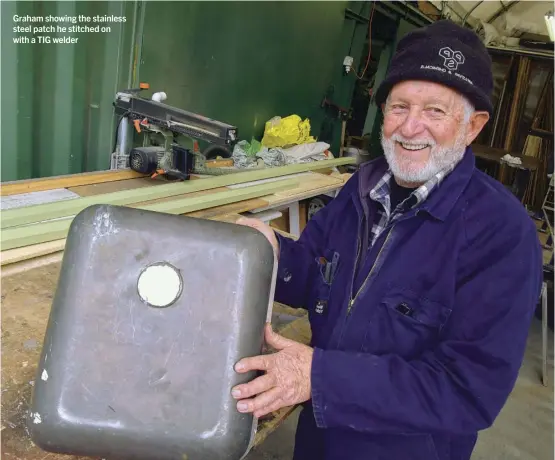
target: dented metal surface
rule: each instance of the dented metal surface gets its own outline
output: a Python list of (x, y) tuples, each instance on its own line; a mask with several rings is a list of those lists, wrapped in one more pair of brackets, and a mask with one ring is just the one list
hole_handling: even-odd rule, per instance
[[(181, 459), (184, 453), (191, 459), (240, 459), (253, 441), (255, 421), (251, 415), (238, 413), (230, 393), (231, 387), (255, 376), (236, 374), (232, 366), (242, 357), (258, 354), (261, 350), (263, 330), (273, 292), (274, 260), (272, 248), (258, 231), (237, 225), (109, 206), (95, 206), (78, 214), (69, 233), (60, 276), (38, 368), (28, 428), (35, 443), (47, 451), (105, 457), (147, 459)], [(140, 274), (147, 267), (161, 262), (167, 263), (179, 270), (183, 285), (179, 297), (171, 305), (161, 308), (152, 307), (141, 299), (137, 286)]]

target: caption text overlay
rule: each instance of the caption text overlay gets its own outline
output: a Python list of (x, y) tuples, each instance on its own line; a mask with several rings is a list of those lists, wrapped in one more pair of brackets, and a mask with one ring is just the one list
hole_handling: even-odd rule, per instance
[(126, 22), (126, 17), (110, 15), (104, 15), (88, 16), (84, 15), (70, 16), (55, 16), (51, 15), (43, 16), (24, 16), (14, 15), (13, 18), (13, 42), (19, 44), (73, 44), (78, 43), (79, 38), (78, 34), (89, 33), (93, 33), (104, 34), (112, 32), (114, 25), (118, 25)]

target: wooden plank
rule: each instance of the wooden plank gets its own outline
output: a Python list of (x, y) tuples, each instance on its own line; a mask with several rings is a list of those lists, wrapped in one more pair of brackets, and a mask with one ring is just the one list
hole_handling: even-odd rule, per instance
[[(266, 195), (292, 187), (297, 184), (297, 180), (284, 180), (278, 182), (222, 192), (215, 193), (205, 196), (179, 199), (155, 204), (140, 206), (139, 209), (174, 214), (181, 214), (220, 205)], [(17, 248), (33, 244), (51, 241), (66, 237), (73, 217), (25, 226), (8, 228), (0, 234), (2, 250)]]
[[(2, 251), (0, 260), (3, 266), (0, 276), (2, 277), (17, 273), (48, 264), (61, 261), (65, 247), (66, 238), (44, 243), (43, 243)], [(233, 223), (242, 216), (231, 209), (231, 205), (212, 208), (208, 210), (214, 209), (219, 211), (212, 214), (210, 213), (203, 214), (205, 210), (191, 213), (183, 214), (190, 217), (209, 219)], [(257, 202), (256, 199), (239, 202), (237, 204), (241, 205), (242, 203)]]
[(304, 177), (302, 184), (295, 188), (285, 190), (282, 192), (277, 193), (274, 199), (270, 200), (270, 203), (282, 201), (280, 200), (283, 199), (294, 197), (298, 200), (298, 197), (302, 194), (316, 190), (329, 187), (335, 187), (342, 186), (344, 182), (343, 178), (334, 176), (329, 176), (318, 174), (311, 174)]
[[(286, 232), (290, 232), (289, 217), (289, 209), (282, 209), (282, 216), (278, 218), (272, 220), (269, 225), (276, 231)], [(256, 213), (253, 212), (252, 218), (256, 218)]]
[[(3, 266), (1, 277), (8, 273), (7, 266), (14, 270), (20, 271), (38, 264), (40, 259), (50, 254), (57, 253), (60, 258), (65, 245), (65, 239), (61, 239), (56, 241), (36, 244), (18, 248), (2, 251), (0, 255), (0, 262)], [(272, 195), (263, 197), (251, 199), (229, 204), (205, 209), (185, 214), (191, 217), (210, 219), (216, 218), (219, 220), (225, 215), (234, 213), (238, 214), (269, 206), (268, 200)], [(226, 190), (224, 188), (209, 191), (192, 193), (187, 195), (188, 197), (197, 196), (201, 196), (219, 190)], [(344, 181), (351, 177), (351, 174), (343, 174), (336, 176)], [(140, 203), (132, 205), (137, 207)]]
[(276, 194), (270, 197), (265, 198), (268, 203), (267, 205), (259, 208), (253, 209), (252, 212), (258, 212), (287, 205), (297, 201), (300, 201), (316, 195), (324, 194), (336, 190), (339, 184), (335, 183), (336, 184), (331, 184), (321, 187), (317, 187), (307, 190), (300, 190), (295, 194), (291, 194), (287, 193), (283, 194)]
[(149, 205), (159, 203), (163, 203), (176, 200), (182, 198), (191, 198), (196, 197), (209, 196), (212, 194), (220, 192), (228, 191), (231, 189), (228, 187), (218, 187), (218, 188), (196, 192), (186, 194), (186, 195), (161, 198), (155, 200), (151, 200), (135, 203), (128, 205), (129, 207), (133, 207), (137, 208), (145, 205)]
[(354, 163), (355, 159), (350, 157), (338, 159), (319, 161), (251, 171), (239, 172), (207, 179), (168, 184), (152, 187), (147, 187), (134, 190), (126, 190), (72, 200), (68, 202), (54, 203), (9, 210), (3, 213), (0, 227), (5, 228), (57, 218), (76, 215), (82, 210), (92, 205), (99, 204), (127, 205), (133, 203), (178, 195), (259, 180), (283, 176), (335, 166)]
[(536, 170), (538, 167), (538, 161), (536, 158), (529, 156), (523, 156), (517, 152), (510, 152), (503, 149), (490, 147), (485, 145), (475, 144), (471, 145), (472, 150), (476, 157), (482, 158), (486, 160), (493, 161), (497, 163), (501, 163), (501, 159), (504, 155), (509, 154), (513, 156), (521, 158), (523, 168), (531, 170)]
[[(41, 267), (62, 261), (63, 257), (63, 251), (60, 251), (42, 256), (20, 261), (3, 267), (1, 275), (2, 278), (11, 276), (29, 271)], [(65, 244), (66, 239), (62, 240)]]
[(205, 163), (205, 167), (208, 168), (234, 167), (234, 163), (233, 159), (228, 158), (230, 159), (222, 159), (206, 160)]
[(18, 248), (38, 243), (54, 241), (58, 239), (65, 238), (67, 234), (73, 218), (73, 217), (37, 224), (27, 226), (10, 228), (2, 231), (0, 248), (3, 250)]
[(51, 177), (7, 182), (0, 184), (0, 196), (5, 196), (17, 194), (71, 187), (104, 182), (116, 181), (134, 178), (143, 177), (146, 175), (130, 170), (102, 171), (76, 174), (72, 175), (55, 176)]
[(58, 189), (54, 189), (45, 191), (40, 191), (6, 196), (1, 198), (0, 203), (1, 212), (4, 212), (10, 209), (15, 209), (23, 207), (51, 203), (80, 198), (79, 195), (65, 188)]
[(85, 185), (67, 188), (72, 192), (76, 193), (81, 197), (85, 197), (98, 195), (120, 191), (124, 190), (128, 190), (146, 187), (150, 187), (164, 185), (168, 185), (167, 181), (151, 179), (150, 177), (142, 177), (140, 178), (130, 179)]
[(308, 200), (304, 200), (299, 203), (300, 229), (301, 233), (305, 228), (307, 224), (308, 214)]
[[(0, 252), (0, 263), (3, 267), (1, 276), (43, 265), (46, 262), (40, 261), (41, 257), (49, 263), (61, 260), (65, 246), (66, 238), (49, 242), (41, 243), (7, 250)], [(268, 202), (263, 198), (252, 199), (206, 209), (184, 214), (190, 217), (221, 220), (227, 219), (230, 214), (238, 215), (259, 207), (267, 206)], [(56, 258), (48, 259), (45, 257), (56, 253)]]
[(530, 134), (536, 136), (549, 140), (553, 138), (554, 134), (553, 132), (550, 132), (546, 130), (538, 128), (533, 128), (531, 129), (530, 130)]
[(32, 258), (50, 254), (63, 250), (65, 246), (65, 239), (61, 239), (57, 240), (8, 250), (0, 252), (0, 262), (2, 266), (11, 264)]
[(187, 214), (188, 216), (193, 217), (206, 219), (213, 218), (213, 217), (230, 213), (240, 214), (249, 211), (254, 208), (267, 205), (268, 201), (263, 198), (254, 198), (252, 199), (228, 204), (212, 208), (202, 210)]
[(521, 56), (519, 63), (515, 91), (512, 100), (512, 104), (508, 119), (507, 134), (505, 141), (504, 148), (509, 151), (512, 150), (518, 133), (518, 128), (519, 122), (522, 116), (522, 109), (529, 87), (529, 78), (531, 61), (530, 58)]
[(273, 183), (233, 190), (228, 190), (211, 194), (204, 196), (192, 198), (188, 197), (159, 203), (142, 205), (138, 208), (143, 210), (175, 214), (182, 214), (225, 204), (233, 203), (244, 200), (258, 197), (279, 192), (298, 185), (298, 180), (290, 179)]
[[(50, 264), (60, 262), (63, 257), (63, 252), (65, 247), (66, 239), (61, 239), (52, 242), (42, 243), (4, 251), (1, 254), (1, 261), (3, 266), (0, 277), (10, 276)], [(196, 213), (185, 214), (192, 217), (211, 219), (217, 220), (225, 222), (235, 223), (241, 216), (233, 213), (227, 214), (219, 212), (211, 216), (197, 216)], [(252, 201), (247, 200), (238, 204)], [(226, 208), (224, 207), (217, 207), (220, 209)]]

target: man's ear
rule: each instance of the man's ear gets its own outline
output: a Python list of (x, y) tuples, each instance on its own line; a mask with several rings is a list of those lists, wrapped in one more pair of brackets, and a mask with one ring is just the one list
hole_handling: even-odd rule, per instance
[(470, 118), (467, 132), (466, 137), (466, 144), (469, 145), (473, 142), (480, 133), (488, 121), (490, 117), (488, 112), (484, 111), (474, 112)]

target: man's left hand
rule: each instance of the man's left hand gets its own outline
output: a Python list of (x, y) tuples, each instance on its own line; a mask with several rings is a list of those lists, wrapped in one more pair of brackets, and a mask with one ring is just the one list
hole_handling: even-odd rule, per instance
[(241, 359), (234, 368), (239, 373), (243, 373), (262, 369), (266, 373), (248, 383), (239, 385), (233, 388), (232, 395), (235, 399), (238, 399), (237, 408), (239, 412), (248, 413), (253, 412), (255, 417), (259, 417), (282, 408), (307, 401), (311, 396), (311, 370), (313, 349), (305, 345), (283, 337), (273, 332), (270, 324), (266, 324), (265, 333), (265, 342), (276, 350), (276, 353)]

